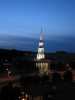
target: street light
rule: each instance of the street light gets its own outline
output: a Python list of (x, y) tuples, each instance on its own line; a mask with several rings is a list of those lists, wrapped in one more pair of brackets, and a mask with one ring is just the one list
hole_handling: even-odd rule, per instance
[(9, 75), (10, 77), (11, 71), (9, 71), (8, 67), (6, 70), (9, 78)]
[(28, 100), (28, 96), (29, 98), (28, 94), (25, 94), (25, 92), (22, 92), (22, 96), (18, 98), (21, 100)]
[(26, 98), (22, 98), (21, 100), (28, 100)]

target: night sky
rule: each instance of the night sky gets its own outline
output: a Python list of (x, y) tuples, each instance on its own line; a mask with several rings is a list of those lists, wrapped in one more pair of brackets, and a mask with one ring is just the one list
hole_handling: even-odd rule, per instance
[(21, 50), (29, 50), (36, 51), (38, 44), (37, 44), (39, 40), (40, 30), (41, 32), (41, 27), (43, 27), (44, 34), (45, 38), (45, 46), (46, 50), (50, 52), (50, 51), (63, 50), (71, 52), (74, 52), (75, 50), (75, 14), (75, 0), (0, 0), (0, 48), (13, 48)]

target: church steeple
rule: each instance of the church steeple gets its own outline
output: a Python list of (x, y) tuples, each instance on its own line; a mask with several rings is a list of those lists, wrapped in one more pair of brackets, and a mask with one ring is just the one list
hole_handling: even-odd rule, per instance
[(44, 47), (44, 34), (42, 29), (41, 28), (40, 37), (40, 38), (38, 46), (38, 50), (36, 58), (35, 62), (36, 60), (36, 67), (38, 70), (38, 75), (48, 75), (49, 73), (50, 61), (45, 58)]
[(44, 41), (43, 30), (41, 28), (40, 37), (39, 45), (38, 49), (37, 58), (35, 59), (40, 60), (45, 59), (44, 48)]

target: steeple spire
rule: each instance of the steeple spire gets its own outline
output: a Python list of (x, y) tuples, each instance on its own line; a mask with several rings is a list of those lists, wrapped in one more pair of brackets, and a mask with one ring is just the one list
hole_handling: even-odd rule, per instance
[(40, 38), (40, 40), (44, 40), (43, 28), (41, 26)]
[(38, 50), (37, 56), (37, 60), (40, 60), (45, 58), (44, 51), (44, 38), (43, 33), (43, 29), (41, 27), (40, 38)]
[(41, 25), (41, 34), (43, 31), (43, 27)]

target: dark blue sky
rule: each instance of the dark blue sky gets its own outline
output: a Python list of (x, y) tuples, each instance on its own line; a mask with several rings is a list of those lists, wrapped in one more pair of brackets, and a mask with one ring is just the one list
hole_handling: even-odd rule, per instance
[[(42, 25), (43, 27), (43, 29), (48, 40), (50, 39), (54, 39), (53, 40), (57, 38), (57, 36), (60, 37), (75, 37), (75, 0), (0, 0), (0, 37), (3, 35), (1, 34), (8, 35), (10, 34), (11, 36), (14, 35), (17, 36), (15, 37), (20, 36), (31, 37), (36, 38), (34, 37), (38, 38), (40, 33), (41, 27)], [(18, 45), (20, 44), (16, 44), (14, 45)], [(60, 42), (61, 38), (60, 41), (58, 38), (59, 42)], [(69, 39), (71, 38), (66, 38)], [(1, 47), (1, 43), (0, 45)], [(1, 42), (2, 44), (2, 41)], [(72, 41), (71, 42), (72, 44)], [(60, 49), (60, 46), (59, 47)], [(56, 47), (55, 48), (56, 50)], [(64, 50), (64, 47), (63, 48)]]
[(34, 35), (35, 36), (40, 32), (41, 28), (42, 25), (44, 29), (44, 31), (45, 31), (47, 35), (45, 36), (50, 35), (60, 35), (58, 34), (62, 35), (66, 35), (64, 34), (69, 35), (67, 34), (72, 35), (74, 35), (75, 31), (75, 0), (0, 0), (0, 33), (8, 34), (12, 34), (19, 35), (30, 36)]

